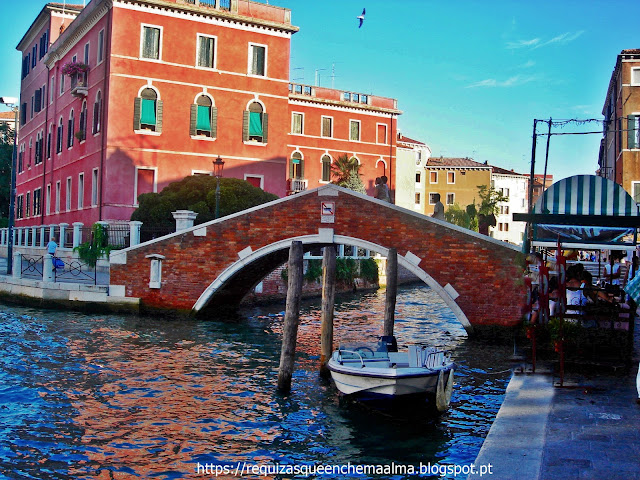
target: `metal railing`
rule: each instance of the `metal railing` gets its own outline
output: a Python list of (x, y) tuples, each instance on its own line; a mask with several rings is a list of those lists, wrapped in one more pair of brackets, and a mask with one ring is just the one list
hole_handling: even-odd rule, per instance
[(97, 271), (94, 267), (93, 271), (84, 263), (79, 260), (64, 261), (58, 257), (54, 257), (53, 262), (54, 282), (60, 280), (73, 280), (74, 283), (92, 283), (97, 286)]
[(21, 277), (31, 278), (36, 277), (41, 280), (43, 276), (43, 256), (31, 256), (21, 255)]

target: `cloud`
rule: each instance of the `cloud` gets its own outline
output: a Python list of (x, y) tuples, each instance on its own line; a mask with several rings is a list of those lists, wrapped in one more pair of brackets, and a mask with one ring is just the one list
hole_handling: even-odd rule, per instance
[(510, 77), (505, 80), (499, 81), (495, 79), (486, 79), (467, 86), (466, 88), (482, 88), (486, 87), (491, 88), (497, 87), (502, 88), (514, 87), (535, 81), (539, 79), (539, 75), (516, 75), (511, 77)]
[(539, 44), (541, 40), (538, 38), (533, 38), (535, 39), (527, 40), (520, 40), (516, 42), (507, 42), (507, 48), (510, 49), (515, 49), (531, 47), (534, 48)]
[(518, 68), (524, 68), (522, 69), (531, 68), (537, 64), (534, 61), (530, 60), (525, 63), (519, 66)]
[(571, 32), (566, 32), (550, 39), (545, 41), (539, 38), (535, 38), (528, 40), (521, 40), (514, 42), (507, 42), (506, 47), (508, 49), (519, 49), (523, 48), (536, 49), (556, 44), (563, 45), (570, 43), (580, 37), (584, 33), (584, 29), (579, 31)]

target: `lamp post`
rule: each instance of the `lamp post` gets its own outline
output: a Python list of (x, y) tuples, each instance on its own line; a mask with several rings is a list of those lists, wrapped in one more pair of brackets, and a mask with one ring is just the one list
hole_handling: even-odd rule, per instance
[(215, 215), (215, 219), (219, 218), (220, 189), (220, 177), (222, 176), (223, 168), (225, 163), (219, 155), (213, 162), (214, 174), (217, 180), (216, 187), (216, 192), (215, 196), (216, 200)]
[(7, 251), (7, 264), (6, 275), (12, 275), (13, 253), (13, 230), (15, 219), (15, 211), (16, 175), (17, 141), (18, 137), (18, 114), (19, 110), (18, 103), (18, 99), (14, 97), (0, 97), (0, 104), (8, 105), (14, 113), (14, 142), (12, 155), (10, 189), (9, 211), (8, 226)]

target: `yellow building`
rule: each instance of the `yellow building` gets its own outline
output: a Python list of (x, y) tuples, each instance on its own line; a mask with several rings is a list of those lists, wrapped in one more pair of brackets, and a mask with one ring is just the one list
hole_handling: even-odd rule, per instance
[(468, 158), (457, 158), (437, 157), (428, 159), (425, 168), (426, 172), (425, 193), (425, 214), (429, 215), (433, 213), (436, 200), (436, 194), (439, 193), (446, 210), (451, 206), (457, 203), (463, 209), (468, 205), (473, 203), (477, 205), (481, 202), (478, 193), (478, 186), (484, 185), (491, 186), (492, 167), (486, 164), (482, 164)]

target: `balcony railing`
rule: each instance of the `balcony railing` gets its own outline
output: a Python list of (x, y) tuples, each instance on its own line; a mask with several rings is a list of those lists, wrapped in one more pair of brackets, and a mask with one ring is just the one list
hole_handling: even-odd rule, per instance
[(308, 181), (303, 179), (288, 179), (288, 195), (298, 193), (306, 190), (307, 188)]
[(85, 97), (88, 93), (88, 71), (83, 73), (75, 74), (71, 76), (71, 95), (78, 97)]
[[(202, 7), (230, 11), (232, 10), (232, 4), (231, 0), (182, 0), (178, 2)], [(235, 9), (237, 11), (237, 4)]]

